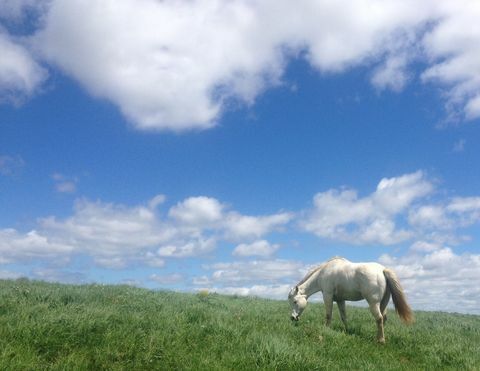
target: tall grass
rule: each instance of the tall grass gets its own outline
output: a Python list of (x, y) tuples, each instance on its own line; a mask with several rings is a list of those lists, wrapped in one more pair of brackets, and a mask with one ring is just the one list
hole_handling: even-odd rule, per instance
[(417, 323), (410, 327), (403, 326), (392, 312), (386, 325), (387, 345), (381, 346), (375, 342), (375, 324), (367, 309), (347, 307), (350, 323), (349, 331), (345, 332), (337, 315), (334, 319), (332, 328), (323, 327), (323, 305), (311, 303), (297, 325), (290, 322), (288, 302), (226, 296), (205, 293), (187, 294), (153, 291), (125, 286), (103, 286), (95, 285), (75, 286), (26, 281), (0, 281), (0, 370), (149, 370), (242, 370), (263, 369), (274, 370), (357, 369), (361, 370), (376, 369), (480, 369), (480, 316), (424, 312), (416, 312)]

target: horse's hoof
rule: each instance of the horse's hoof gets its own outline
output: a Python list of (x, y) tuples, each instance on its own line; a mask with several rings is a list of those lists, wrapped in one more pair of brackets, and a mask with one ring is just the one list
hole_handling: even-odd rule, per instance
[(383, 338), (379, 339), (378, 338), (378, 343), (384, 345), (385, 343), (385, 339)]

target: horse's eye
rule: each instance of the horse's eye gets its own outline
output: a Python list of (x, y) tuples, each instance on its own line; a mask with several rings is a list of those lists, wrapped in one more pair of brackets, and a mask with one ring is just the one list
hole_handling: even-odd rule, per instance
[(294, 300), (294, 304), (297, 304), (297, 300)]

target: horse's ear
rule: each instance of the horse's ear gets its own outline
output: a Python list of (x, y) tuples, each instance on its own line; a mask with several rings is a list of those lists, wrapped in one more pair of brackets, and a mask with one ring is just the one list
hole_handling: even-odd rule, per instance
[(299, 290), (298, 286), (295, 286), (294, 290), (295, 292), (295, 294), (297, 294)]

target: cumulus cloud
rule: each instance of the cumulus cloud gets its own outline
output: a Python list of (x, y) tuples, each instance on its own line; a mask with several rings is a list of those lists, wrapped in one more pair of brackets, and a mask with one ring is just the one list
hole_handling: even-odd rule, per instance
[[(294, 217), (300, 218), (300, 225), (307, 231), (322, 237), (355, 244), (388, 244), (407, 242), (411, 245), (406, 254), (396, 256), (392, 253), (382, 255), (379, 261), (397, 271), (414, 307), (418, 309), (438, 309), (469, 312), (479, 311), (480, 293), (474, 284), (480, 277), (480, 256), (474, 253), (461, 253), (458, 244), (466, 239), (459, 232), (480, 223), (480, 197), (445, 197), (445, 192), (436, 192), (434, 184), (422, 171), (391, 178), (382, 179), (372, 193), (362, 196), (352, 189), (332, 190), (316, 194), (312, 208), (304, 212), (261, 215), (245, 215), (217, 199), (205, 196), (189, 197), (167, 208), (164, 195), (158, 195), (142, 204), (130, 206), (82, 199), (77, 200), (71, 215), (63, 218), (52, 216), (39, 220), (35, 229), (25, 233), (12, 228), (0, 229), (0, 265), (5, 267), (0, 273), (0, 277), (18, 277), (8, 265), (21, 263), (38, 265), (31, 273), (31, 277), (72, 282), (84, 282), (86, 278), (83, 273), (69, 270), (78, 255), (90, 258), (96, 265), (109, 269), (125, 269), (133, 266), (163, 268), (174, 259), (208, 257), (210, 262), (202, 266), (203, 272), (184, 277), (159, 274), (150, 277), (150, 281), (165, 285), (175, 285), (191, 279), (194, 287), (222, 293), (284, 298), (290, 286), (304, 275), (310, 267), (303, 262), (274, 257), (280, 246), (267, 241), (268, 234), (283, 230)], [(228, 245), (238, 239), (231, 255), (242, 258), (237, 261), (214, 261), (212, 252), (221, 244)]]
[(480, 290), (478, 286), (480, 279), (480, 255), (471, 253), (457, 254), (452, 248), (421, 241), (415, 244), (405, 256), (395, 257), (387, 254), (380, 257), (380, 262), (396, 270), (402, 282), (412, 306), (426, 310), (436, 310), (440, 309), (448, 311), (457, 312), (480, 313), (478, 305), (480, 301)]
[(316, 194), (313, 201), (313, 208), (305, 212), (300, 224), (304, 230), (315, 234), (319, 237), (356, 244), (374, 244), (391, 245), (416, 239), (427, 239), (440, 243), (458, 244), (470, 237), (459, 234), (459, 231), (480, 222), (480, 197), (459, 197), (438, 199), (434, 199), (435, 189), (434, 182), (428, 178), (422, 171), (413, 173), (387, 179), (382, 179), (373, 193), (364, 197), (359, 197), (357, 191), (350, 189), (330, 190)]
[(425, 204), (411, 210), (409, 214), (409, 222), (413, 227), (427, 231), (429, 230), (442, 231), (454, 231), (458, 229), (468, 227), (480, 221), (480, 197), (457, 197), (435, 204)]
[(241, 214), (235, 211), (229, 210), (227, 205), (220, 203), (217, 199), (202, 196), (198, 197), (191, 197), (177, 204), (169, 210), (169, 216), (177, 222), (183, 228), (188, 228), (192, 234), (196, 229), (221, 230), (225, 238), (232, 240), (246, 240), (258, 238), (280, 228), (288, 223), (293, 217), (292, 213), (285, 212), (269, 215), (254, 216)]
[(350, 189), (334, 190), (318, 193), (314, 198), (314, 207), (307, 214), (301, 225), (306, 231), (312, 232), (321, 237), (345, 241), (358, 244), (378, 243), (388, 245), (405, 241), (411, 237), (411, 232), (407, 230), (398, 228), (395, 222), (396, 218), (405, 213), (415, 201), (430, 194), (434, 188), (432, 182), (427, 179), (421, 171), (399, 177), (382, 179), (373, 193), (360, 199), (356, 191)]
[[(301, 56), (320, 72), (339, 73), (359, 65), (372, 68), (371, 81), (376, 88), (400, 91), (410, 80), (420, 76), (425, 83), (438, 83), (443, 86), (448, 110), (467, 119), (480, 117), (480, 83), (478, 63), (480, 48), (480, 32), (475, 25), (480, 14), (480, 7), (475, 0), (419, 1), (372, 0), (327, 2), (303, 0), (292, 3), (286, 0), (246, 1), (197, 0), (193, 1), (113, 0), (25, 0), (17, 1), (5, 0), (0, 6), (0, 20), (21, 20), (26, 9), (33, 9), (42, 15), (31, 34), (21, 42), (6, 31), (0, 31), (0, 48), (4, 57), (0, 65), (0, 85), (4, 96), (29, 95), (45, 80), (46, 72), (38, 61), (56, 66), (76, 80), (94, 96), (104, 98), (115, 104), (135, 127), (146, 130), (165, 130), (180, 131), (212, 128), (233, 100), (249, 106), (265, 89), (282, 84), (283, 74), (290, 60)], [(410, 65), (419, 60), (425, 67), (423, 71), (415, 69)], [(277, 21), (288, 18), (288, 23)]]
[(275, 251), (279, 249), (280, 246), (276, 244), (271, 244), (265, 240), (257, 240), (250, 244), (241, 244), (236, 246), (231, 255), (245, 257), (251, 256), (255, 256), (268, 257), (274, 254)]
[(46, 59), (59, 67), (82, 83), (93, 95), (106, 98), (118, 105), (126, 117), (140, 129), (167, 129), (177, 131), (188, 129), (205, 129), (213, 126), (222, 110), (222, 102), (233, 95), (244, 101), (252, 101), (266, 82), (277, 80), (281, 70), (281, 55), (259, 29), (259, 16), (249, 4), (242, 1), (225, 2), (216, 0), (187, 2), (144, 0), (140, 2), (132, 0), (112, 1), (76, 1), (53, 1), (50, 9), (45, 18), (45, 27), (35, 35), (35, 43)]
[(233, 212), (228, 215), (227, 216), (225, 224), (226, 232), (228, 237), (235, 240), (258, 238), (272, 231), (280, 228), (288, 223), (293, 217), (292, 213), (284, 212), (272, 215), (260, 216), (251, 216), (243, 215)]
[(40, 260), (61, 261), (68, 261), (70, 254), (74, 251), (74, 246), (65, 241), (59, 241), (49, 236), (35, 230), (33, 230), (25, 234), (19, 233), (16, 229), (0, 229), (0, 264), (6, 264), (16, 262)]
[[(139, 128), (182, 131), (188, 129), (204, 129), (214, 126), (230, 98), (249, 104), (267, 87), (279, 84), (288, 59), (302, 52), (313, 66), (322, 71), (341, 71), (382, 55), (388, 37), (401, 28), (415, 28), (429, 16), (430, 7), (410, 2), (380, 1), (340, 2), (334, 4), (302, 1), (293, 5), (286, 1), (264, 1), (260, 2), (207, 0), (190, 2), (145, 0), (141, 2), (130, 0), (116, 1), (114, 7), (110, 1), (74, 1), (66, 2), (54, 1), (45, 17), (45, 27), (34, 36), (35, 43), (45, 59), (58, 66), (79, 81), (94, 95), (106, 98), (118, 105), (124, 114)], [(399, 86), (399, 74), (395, 73), (393, 86)], [(288, 17), (288, 27), (277, 19)]]
[(119, 251), (128, 250), (132, 251), (139, 250), (147, 246), (156, 245), (170, 239), (175, 232), (167, 225), (161, 223), (152, 210), (145, 206), (128, 207), (111, 203), (93, 202), (86, 200), (78, 200), (75, 204), (73, 215), (63, 221), (53, 217), (44, 218), (39, 222), (44, 230), (76, 245), (81, 246), (106, 255), (115, 254)]
[(278, 227), (290, 220), (279, 214), (256, 216), (245, 216), (229, 208), (214, 198), (200, 197), (190, 197), (168, 209), (165, 217), (156, 212), (156, 208), (164, 201), (165, 196), (156, 196), (145, 205), (127, 206), (113, 203), (95, 202), (84, 199), (76, 200), (72, 216), (62, 219), (52, 216), (38, 220), (38, 230), (22, 233), (14, 229), (0, 229), (0, 252), (2, 252), (2, 265), (34, 258), (47, 259), (69, 259), (75, 254), (83, 254), (92, 258), (97, 265), (113, 269), (121, 269), (134, 264), (145, 265), (158, 268), (165, 266), (165, 259), (194, 257), (207, 254), (215, 250), (219, 241), (230, 239), (231, 231), (236, 225), (228, 216), (233, 214), (243, 226), (243, 217), (258, 223), (260, 227), (250, 234), (243, 232), (244, 241), (249, 243), (249, 236), (262, 236), (272, 232)]
[(185, 225), (189, 225), (202, 228), (203, 227), (212, 227), (222, 219), (224, 206), (218, 200), (207, 197), (190, 197), (170, 209), (169, 216), (176, 220), (180, 223)]

